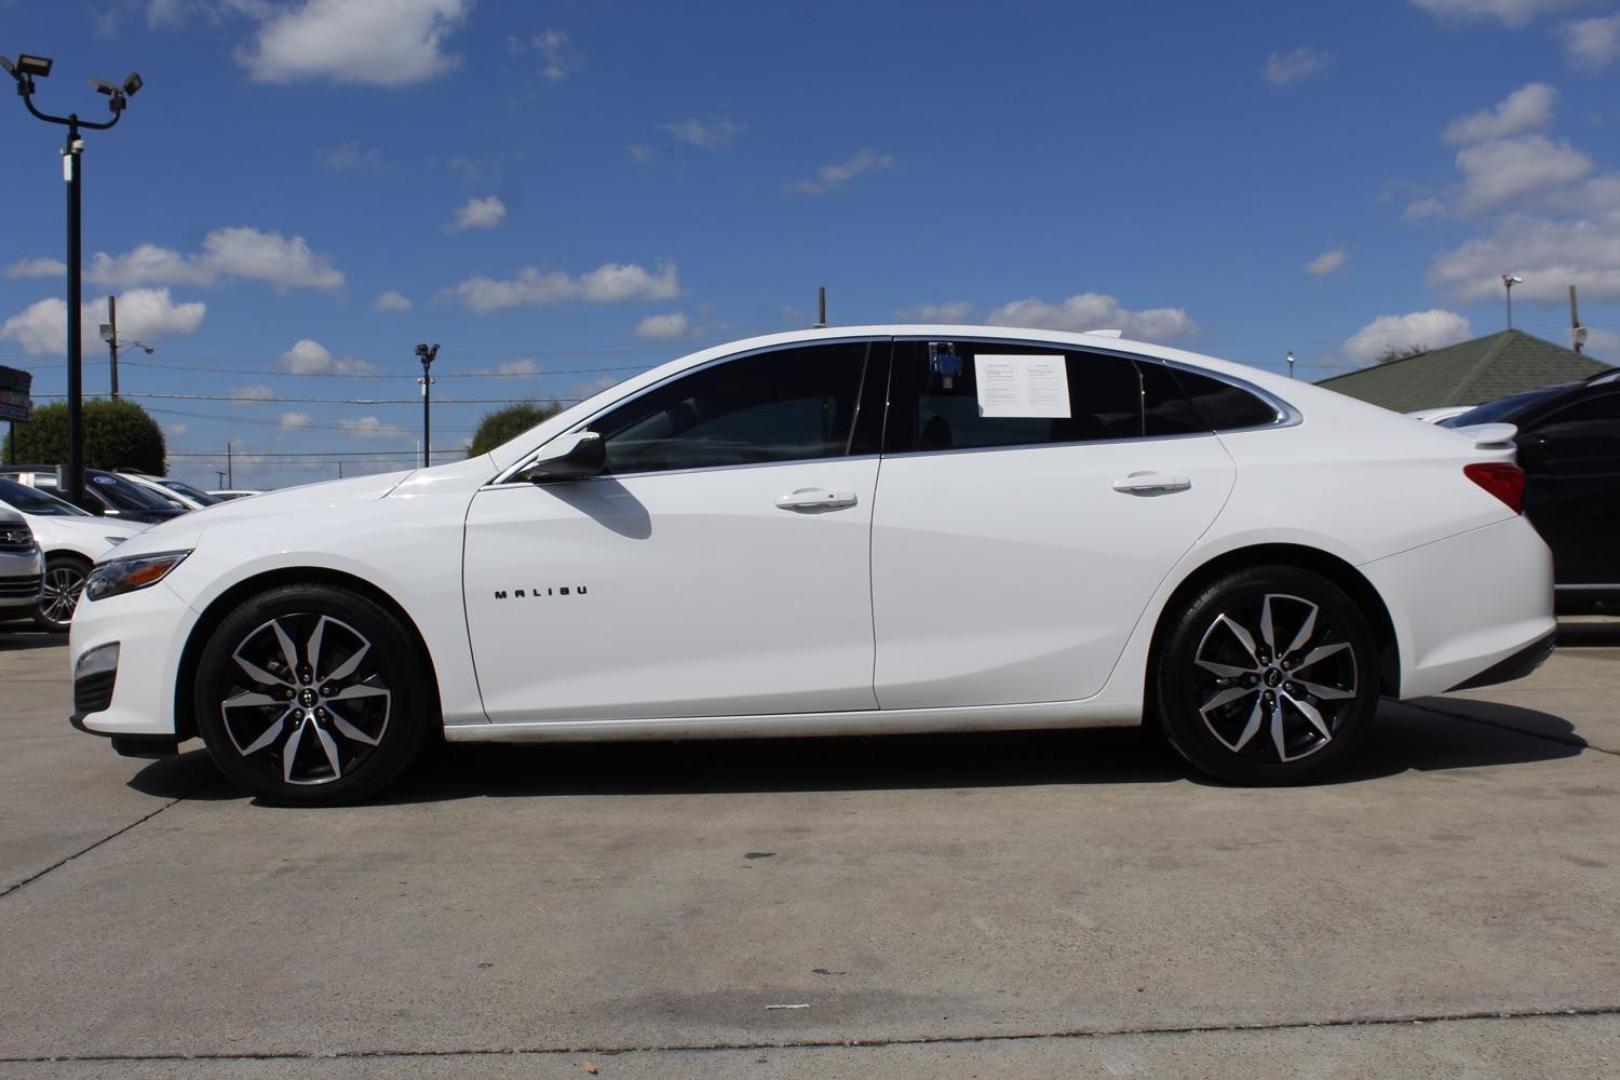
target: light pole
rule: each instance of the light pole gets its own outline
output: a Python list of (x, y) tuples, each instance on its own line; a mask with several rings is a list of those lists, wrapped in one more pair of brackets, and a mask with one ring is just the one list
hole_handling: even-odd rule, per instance
[(1512, 315), (1511, 296), (1513, 287), (1524, 282), (1524, 278), (1507, 274), (1500, 275), (1504, 284), (1506, 296), (1506, 321), (1508, 330), (1512, 328)]
[(1287, 354), (1286, 359), (1290, 379), (1295, 377), (1294, 372), (1296, 359), (1294, 353), (1290, 350)]
[(109, 345), (110, 367), (110, 393), (112, 400), (117, 401), (119, 396), (118, 367), (119, 350), (133, 346), (139, 347), (148, 355), (154, 354), (155, 349), (138, 341), (120, 342), (117, 336), (116, 309), (116, 296), (108, 296), (108, 322), (100, 325), (100, 337)]
[(441, 346), (436, 343), (430, 347), (423, 342), (416, 347), (416, 355), (420, 360), (423, 374), (421, 380), (423, 399), (423, 420), (422, 467), (427, 468), (430, 464), (431, 447), (430, 436), (430, 388), (432, 383), (430, 368)]
[(80, 129), (108, 130), (117, 124), (128, 101), (144, 84), (139, 74), (131, 73), (120, 86), (94, 77), (90, 81), (93, 88), (108, 97), (112, 119), (99, 123), (81, 120), (75, 112), (63, 117), (43, 113), (33, 104), (34, 79), (48, 77), (54, 64), (50, 58), (20, 53), (15, 62), (0, 56), (0, 63), (14, 79), (28, 112), (41, 121), (67, 126), (69, 132), (62, 152), (64, 179), (67, 184), (67, 382), (68, 428), (67, 497), (77, 505), (84, 502), (82, 447), (81, 236), (81, 175), (80, 158), (85, 148)]

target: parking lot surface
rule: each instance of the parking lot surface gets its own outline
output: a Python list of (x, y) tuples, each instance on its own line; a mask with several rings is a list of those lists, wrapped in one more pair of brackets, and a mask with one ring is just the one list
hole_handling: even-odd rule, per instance
[(69, 728), (65, 651), (55, 638), (0, 631), (0, 1076), (243, 1076), (935, 1076), (1242, 1075), (1248, 1077), (1620, 1076), (1620, 626), (1589, 620), (1563, 626), (1560, 653), (1528, 681), (1404, 705), (1387, 704), (1356, 770), (1331, 785), (1255, 791), (1201, 782), (1137, 731), (670, 744), (443, 748), (377, 803), (337, 811), (260, 806), (224, 786), (196, 744), (168, 761), (133, 762)]

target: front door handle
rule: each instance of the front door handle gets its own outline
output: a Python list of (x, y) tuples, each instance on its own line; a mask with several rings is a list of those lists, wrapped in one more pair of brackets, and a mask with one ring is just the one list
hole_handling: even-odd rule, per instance
[(1141, 471), (1132, 473), (1113, 482), (1112, 487), (1117, 492), (1136, 495), (1152, 495), (1165, 494), (1188, 490), (1192, 485), (1191, 478), (1179, 475), (1170, 475), (1149, 471)]
[(796, 511), (812, 511), (843, 508), (857, 504), (857, 495), (852, 492), (837, 492), (816, 488), (803, 488), (778, 498), (774, 503), (780, 509)]

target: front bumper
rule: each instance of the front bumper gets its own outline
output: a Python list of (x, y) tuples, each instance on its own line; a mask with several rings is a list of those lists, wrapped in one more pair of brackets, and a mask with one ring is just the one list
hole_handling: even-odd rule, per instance
[(94, 650), (114, 644), (119, 646), (117, 663), (111, 677), (110, 695), (104, 686), (91, 687), (81, 698), (76, 684), (76, 705), (70, 722), (81, 731), (123, 739), (157, 736), (175, 740), (175, 680), (183, 647), (196, 615), (164, 581), (150, 587), (100, 601), (82, 600), (76, 609), (69, 636), (70, 674), (78, 675), (80, 660)]

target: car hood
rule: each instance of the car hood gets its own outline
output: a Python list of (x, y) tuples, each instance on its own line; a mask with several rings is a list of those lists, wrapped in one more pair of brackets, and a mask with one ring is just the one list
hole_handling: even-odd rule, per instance
[(384, 498), (415, 470), (343, 479), (277, 490), (248, 498), (229, 501), (188, 513), (145, 530), (119, 546), (117, 553), (119, 557), (153, 552), (194, 548), (199, 538), (210, 529), (257, 519), (290, 516), (307, 519), (322, 513)]

